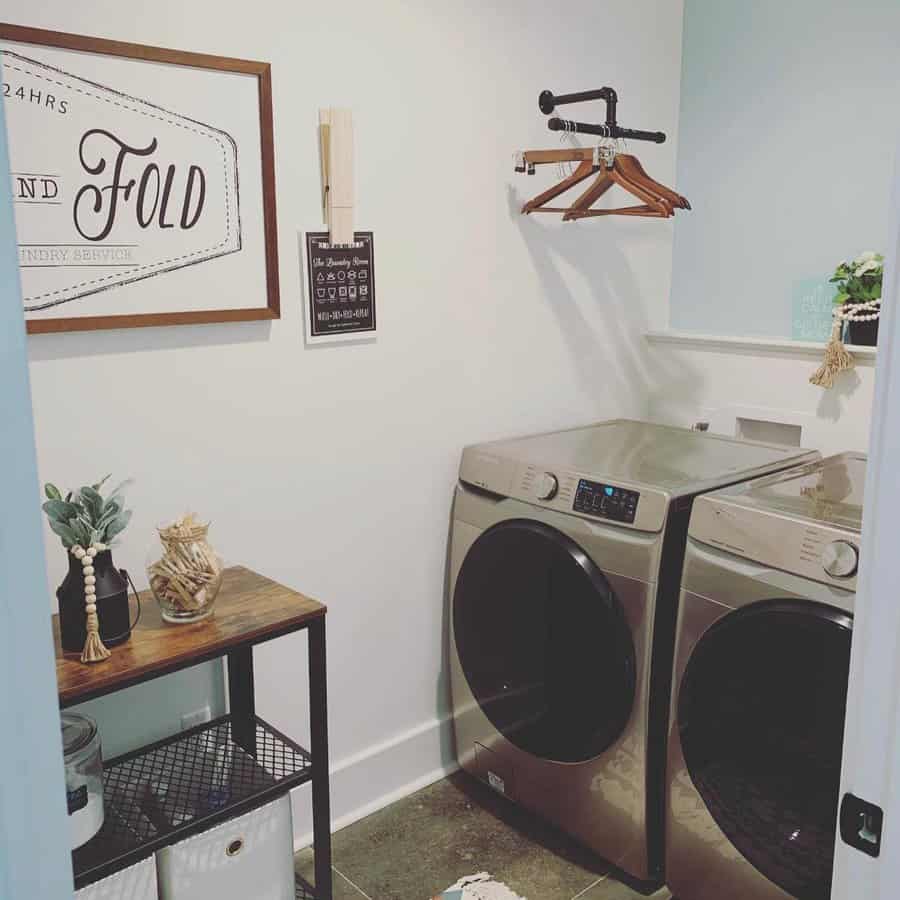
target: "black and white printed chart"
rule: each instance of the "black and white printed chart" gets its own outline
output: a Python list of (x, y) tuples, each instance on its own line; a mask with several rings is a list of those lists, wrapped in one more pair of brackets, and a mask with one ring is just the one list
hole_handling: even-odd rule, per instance
[(313, 343), (370, 335), (376, 331), (376, 323), (373, 232), (355, 232), (355, 242), (351, 245), (330, 245), (328, 232), (308, 232), (306, 236), (307, 282), (307, 341)]

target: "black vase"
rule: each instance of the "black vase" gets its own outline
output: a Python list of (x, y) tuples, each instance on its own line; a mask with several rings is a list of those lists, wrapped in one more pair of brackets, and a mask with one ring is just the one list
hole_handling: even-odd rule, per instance
[[(94, 557), (96, 601), (100, 638), (106, 646), (114, 646), (128, 640), (131, 630), (128, 600), (127, 572), (115, 568), (110, 550), (104, 550)], [(69, 571), (58, 589), (60, 638), (62, 649), (67, 652), (81, 652), (87, 637), (83, 568), (82, 562), (69, 553)]]
[(877, 346), (879, 319), (871, 321), (848, 321), (848, 335), (849, 343), (858, 346)]

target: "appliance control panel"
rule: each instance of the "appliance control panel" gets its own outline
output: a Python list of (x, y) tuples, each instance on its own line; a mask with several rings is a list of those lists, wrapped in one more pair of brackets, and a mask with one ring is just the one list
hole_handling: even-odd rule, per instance
[(575, 511), (611, 520), (630, 524), (634, 523), (639, 497), (639, 492), (611, 485), (580, 479), (578, 483), (573, 509)]
[(859, 560), (858, 533), (824, 524), (820, 525), (807, 524), (767, 510), (730, 503), (713, 495), (701, 495), (694, 501), (690, 524), (690, 535), (694, 540), (763, 565), (849, 591), (856, 590), (856, 576)]
[(519, 460), (490, 452), (479, 445), (464, 449), (460, 467), (460, 479), (464, 486), (479, 488), (501, 498), (507, 498), (559, 513), (579, 515), (592, 519), (597, 526), (603, 525), (628, 528), (647, 533), (657, 533), (663, 529), (671, 498), (665, 491), (642, 485), (613, 485), (601, 480), (607, 477), (601, 472), (579, 471), (560, 466), (548, 460)]

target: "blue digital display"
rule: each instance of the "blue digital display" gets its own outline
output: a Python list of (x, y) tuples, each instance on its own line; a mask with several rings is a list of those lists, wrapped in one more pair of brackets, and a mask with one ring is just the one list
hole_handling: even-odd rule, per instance
[(630, 524), (634, 523), (640, 495), (637, 491), (587, 480), (580, 478), (573, 506), (574, 511)]

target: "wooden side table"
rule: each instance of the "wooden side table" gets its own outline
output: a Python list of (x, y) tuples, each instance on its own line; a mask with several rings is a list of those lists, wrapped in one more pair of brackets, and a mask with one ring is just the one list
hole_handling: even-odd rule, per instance
[[(162, 848), (265, 803), (299, 785), (312, 782), (316, 889), (298, 880), (297, 898), (332, 900), (332, 886), (327, 719), (325, 606), (243, 567), (227, 568), (212, 617), (189, 626), (164, 623), (150, 591), (141, 594), (143, 614), (129, 641), (114, 648), (111, 658), (101, 663), (83, 665), (77, 655), (61, 652), (57, 617), (53, 617), (60, 707), (64, 708), (221, 657), (228, 659), (229, 714), (104, 763), (106, 821), (99, 834), (72, 854), (76, 890), (131, 865)], [(253, 646), (301, 630), (308, 632), (311, 745), (309, 752), (255, 715)]]

